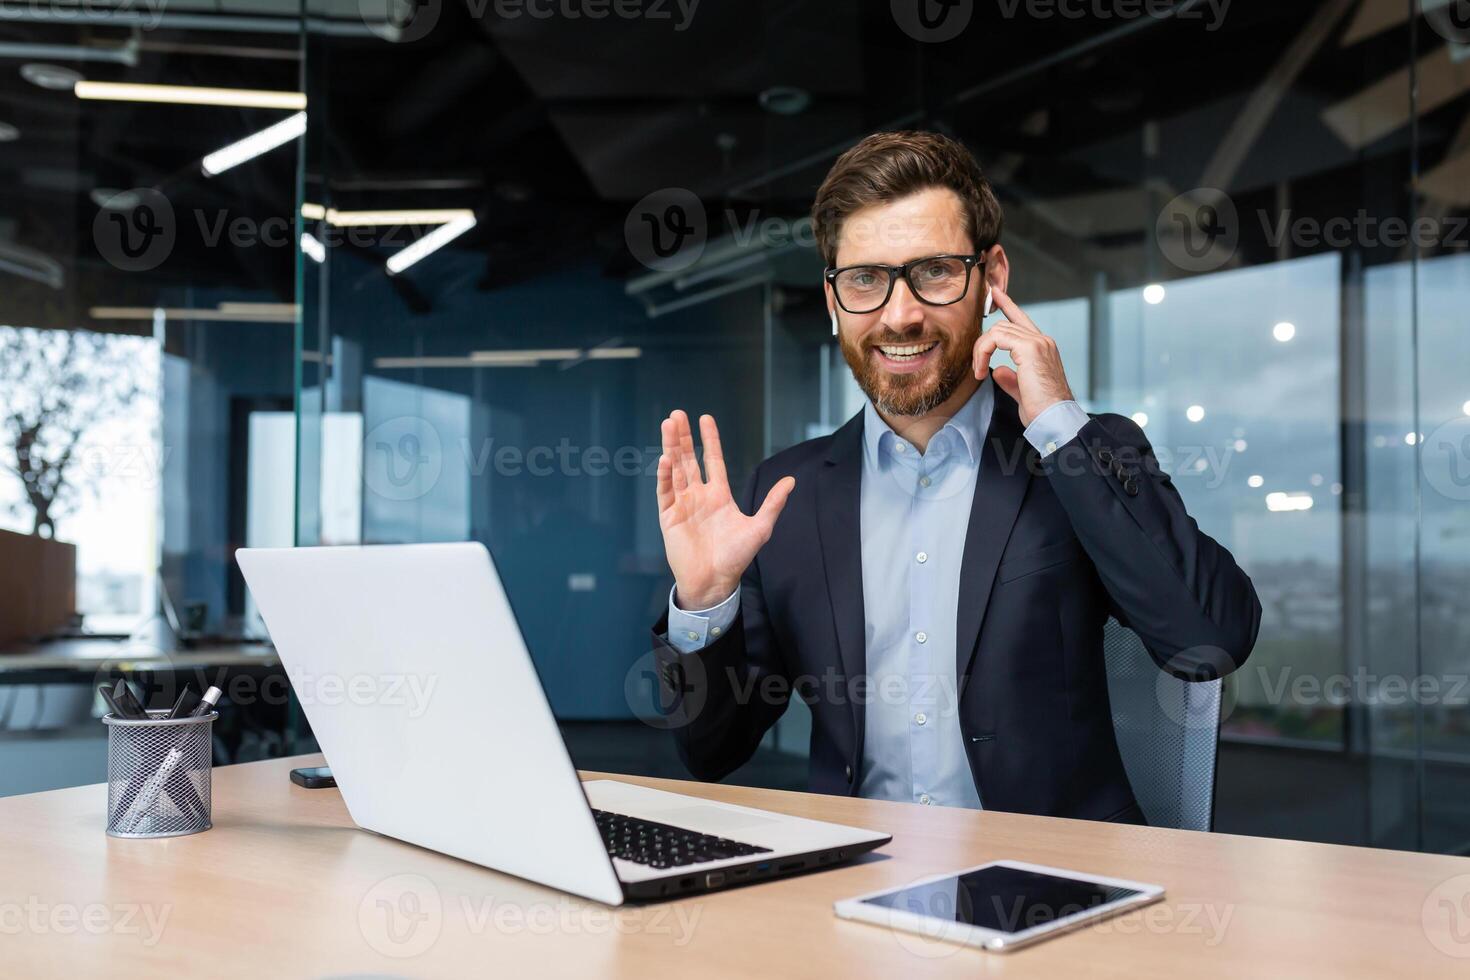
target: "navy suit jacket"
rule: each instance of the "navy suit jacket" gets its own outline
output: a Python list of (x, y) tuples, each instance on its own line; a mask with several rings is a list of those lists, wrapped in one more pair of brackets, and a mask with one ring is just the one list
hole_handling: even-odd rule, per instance
[[(1078, 818), (1142, 822), (1114, 737), (1103, 651), (1103, 627), (1110, 614), (1137, 633), (1160, 668), (1191, 681), (1218, 678), (1242, 665), (1255, 643), (1262, 611), (1251, 582), (1226, 549), (1199, 530), (1136, 423), (1117, 414), (1094, 415), (1074, 438), (1043, 459), (1025, 440), (1015, 401), (997, 386), (993, 416), (986, 436), (963, 550), (957, 629), (959, 711), (968, 760), (982, 804), (989, 809)], [(797, 482), (771, 537), (743, 576), (739, 617), (725, 635), (696, 653), (682, 654), (665, 641), (666, 615), (653, 629), (662, 708), (686, 766), (699, 779), (718, 780), (745, 763), (795, 694), (811, 705), (810, 785), (813, 792), (853, 795), (859, 782), (864, 734), (864, 675), (866, 653), (859, 515), (863, 416), (861, 412), (834, 433), (781, 451), (758, 466), (743, 495), (742, 510), (752, 514), (776, 480), (792, 474)]]

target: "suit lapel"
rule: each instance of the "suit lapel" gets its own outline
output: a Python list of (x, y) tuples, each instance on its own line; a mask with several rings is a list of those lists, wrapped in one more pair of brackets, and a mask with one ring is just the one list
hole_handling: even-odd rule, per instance
[[(863, 415), (861, 411), (834, 434), (823, 466), (818, 475), (817, 521), (825, 574), (839, 650), (841, 668), (847, 682), (862, 675), (866, 668), (865, 620), (860, 529), (860, 509)], [(856, 732), (856, 752), (860, 757), (863, 738), (863, 712), (858, 697), (848, 697)]]
[(993, 382), (994, 402), (990, 424), (985, 437), (962, 558), (957, 619), (956, 645), (960, 692), (967, 684), (977, 652), (980, 629), (984, 621), (998, 565), (1018, 515), (1035, 463), (1035, 451), (1025, 440), (1015, 401)]

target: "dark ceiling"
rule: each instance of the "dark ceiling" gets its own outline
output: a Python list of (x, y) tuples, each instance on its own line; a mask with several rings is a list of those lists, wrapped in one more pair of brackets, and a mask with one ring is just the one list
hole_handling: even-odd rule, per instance
[[(21, 65), (39, 61), (73, 69), (91, 79), (307, 91), (311, 109), (303, 183), (306, 199), (345, 209), (460, 207), (475, 209), (480, 225), (452, 247), (484, 253), (483, 290), (580, 263), (624, 279), (641, 273), (621, 237), (631, 203), (658, 187), (689, 187), (713, 214), (798, 217), (839, 149), (877, 127), (926, 126), (958, 134), (977, 152), (1000, 188), (1010, 234), (1050, 263), (1052, 292), (1076, 296), (1100, 270), (1119, 283), (1159, 273), (1145, 257), (1159, 202), (1214, 178), (1238, 200), (1276, 206), (1287, 187), (1295, 207), (1334, 215), (1360, 207), (1405, 215), (1412, 144), (1408, 105), (1353, 110), (1398, 113), (1374, 138), (1356, 144), (1332, 128), (1329, 111), (1407, 66), (1411, 29), (1391, 0), (1333, 0), (1315, 5), (1236, 0), (1216, 30), (1204, 4), (1187, 4), (1185, 18), (1006, 18), (1010, 4), (974, 4), (971, 25), (952, 42), (918, 43), (896, 27), (889, 0), (860, 4), (783, 0), (702, 0), (685, 30), (671, 0), (671, 19), (503, 18), (492, 0), (443, 0), (428, 36), (396, 45), (380, 38), (352, 0), (312, 10), (304, 46), (290, 9), (260, 0), (182, 10), (173, 3), (151, 30), (104, 17), (85, 25), (61, 14), (0, 22), (0, 120), (19, 131), (0, 151), (0, 244), (61, 262), (64, 288), (6, 273), (4, 322), (130, 330), (138, 324), (92, 322), (87, 311), (94, 305), (183, 305), (190, 296), (290, 301), (294, 294), (294, 249), (208, 243), (221, 218), (256, 224), (295, 213), (298, 154), (281, 148), (213, 179), (199, 173), (201, 156), (283, 118), (283, 111), (85, 102), (21, 78)], [(179, 245), (150, 272), (122, 272), (103, 261), (93, 241), (96, 188), (158, 187), (176, 210)], [(1456, 60), (1466, 83), (1421, 112), (1417, 150), (1421, 171), (1463, 153), (1470, 63)], [(804, 92), (806, 107), (788, 116), (761, 105), (778, 86)], [(1414, 28), (1421, 59), (1447, 46), (1420, 21)], [(1243, 261), (1270, 258), (1263, 242), (1243, 241)], [(1466, 204), (1452, 195), (1426, 204), (1451, 211)], [(41, 45), (75, 52), (26, 57)]]

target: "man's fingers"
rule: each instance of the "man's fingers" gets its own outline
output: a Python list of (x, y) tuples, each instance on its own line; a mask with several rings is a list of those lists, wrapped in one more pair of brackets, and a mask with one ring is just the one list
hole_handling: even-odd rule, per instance
[(713, 416), (706, 414), (700, 417), (701, 438), (706, 478), (708, 483), (728, 486), (728, 481), (719, 433)]
[(1041, 333), (1039, 329), (1024, 311), (998, 286), (991, 286), (992, 294), (996, 304), (1001, 310), (1007, 319), (1024, 331)]
[(763, 525), (767, 534), (771, 531), (790, 494), (794, 490), (796, 482), (794, 477), (788, 476), (778, 481), (770, 490), (754, 518)]
[(998, 347), (993, 328), (986, 332), (977, 341), (972, 356), (972, 369), (975, 377), (982, 381), (989, 369), (989, 362)]
[(685, 479), (689, 485), (698, 485), (703, 481), (694, 447), (692, 433), (687, 415), (682, 409), (676, 409), (672, 415), (679, 454), (676, 460), (683, 472)]
[(656, 489), (658, 508), (661, 513), (671, 508), (675, 500), (672, 476), (673, 470), (672, 459), (665, 453), (659, 457), (657, 466)]
[(1019, 380), (1015, 370), (1003, 364), (992, 371), (992, 376), (995, 383), (1014, 399), (1019, 402)]

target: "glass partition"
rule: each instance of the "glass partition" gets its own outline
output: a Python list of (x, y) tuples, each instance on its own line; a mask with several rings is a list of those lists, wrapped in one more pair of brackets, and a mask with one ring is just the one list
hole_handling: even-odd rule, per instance
[[(1466, 441), (1466, 94), (1455, 73), (1463, 43), (1439, 16), (1381, 4), (1108, 6), (1068, 14), (1060, 5), (946, 5), (940, 18), (916, 19), (905, 4), (845, 7), (803, 2), (653, 6), (432, 5), (310, 9), (304, 86), (311, 100), (303, 194), (297, 532), (301, 544), (481, 539), (495, 552), (555, 708), (568, 725), (599, 725), (610, 758), (629, 769), (670, 766), (666, 741), (637, 738), (637, 665), (669, 589), (652, 493), (659, 420), (674, 407), (716, 415), (737, 481), (768, 453), (834, 429), (862, 405), (829, 332), (807, 208), (835, 155), (876, 128), (931, 127), (963, 138), (985, 166), (1004, 204), (1014, 296), (1060, 344), (1071, 385), (1088, 409), (1132, 415), (1148, 435), (1200, 526), (1231, 549), (1256, 582), (1265, 612), (1258, 648), (1227, 688), (1218, 807), (1220, 829), (1458, 851), (1466, 740), (1464, 701), (1395, 695), (1401, 684), (1452, 687), (1465, 670), (1469, 626), (1454, 600), (1464, 573)], [(741, 779), (800, 787), (806, 721), (794, 710)]]

